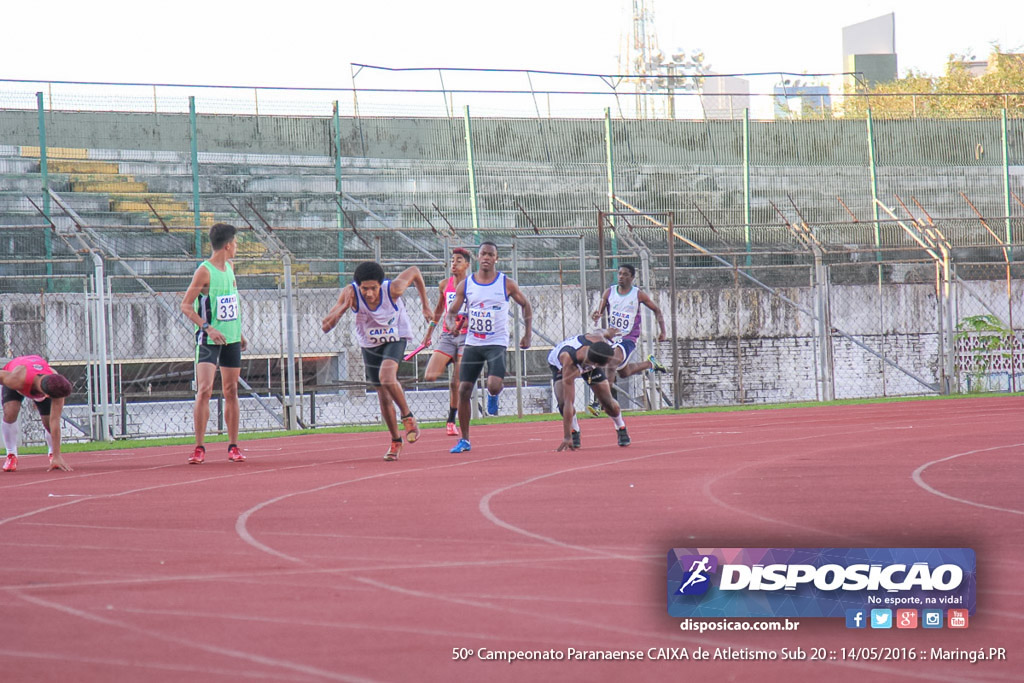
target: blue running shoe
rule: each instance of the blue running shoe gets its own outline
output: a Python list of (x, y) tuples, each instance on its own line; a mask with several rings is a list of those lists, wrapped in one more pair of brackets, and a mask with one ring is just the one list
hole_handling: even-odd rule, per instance
[(454, 447), (450, 449), (450, 453), (461, 453), (471, 451), (471, 445), (468, 439), (460, 439)]
[(651, 371), (657, 373), (667, 373), (667, 368), (653, 355), (649, 355), (647, 360), (651, 363)]
[(487, 401), (487, 414), (491, 416), (497, 416), (499, 409), (499, 399), (498, 395), (492, 395), (488, 394)]

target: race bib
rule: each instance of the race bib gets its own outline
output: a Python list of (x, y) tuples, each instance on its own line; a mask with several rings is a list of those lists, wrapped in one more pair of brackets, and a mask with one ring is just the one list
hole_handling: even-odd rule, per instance
[(610, 327), (618, 330), (627, 331), (630, 329), (632, 320), (632, 314), (616, 311), (610, 311), (609, 322)]
[(238, 303), (238, 298), (237, 294), (230, 294), (216, 297), (216, 312), (215, 314), (216, 320), (224, 322), (237, 320), (239, 316)]
[(469, 310), (469, 333), (479, 336), (485, 336), (495, 332), (495, 322), (492, 309), (480, 309), (474, 308)]
[(373, 345), (379, 345), (391, 342), (396, 342), (400, 340), (396, 327), (392, 326), (386, 327), (378, 327), (367, 329), (367, 335)]

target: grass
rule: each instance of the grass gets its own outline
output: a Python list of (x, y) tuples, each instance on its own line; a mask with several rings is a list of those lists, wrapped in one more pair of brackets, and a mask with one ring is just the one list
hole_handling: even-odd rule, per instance
[[(880, 404), (917, 401), (954, 400), (969, 398), (987, 398), (1013, 396), (1024, 396), (1024, 392), (1005, 393), (943, 395), (937, 396), (926, 395), (916, 396), (835, 400), (828, 402), (809, 401), (778, 404), (737, 405), (667, 409), (651, 411), (627, 411), (629, 416), (738, 412), (742, 411)], [(66, 453), (98, 451), (165, 446), (191, 446), (195, 439), (190, 436), (146, 439), (122, 440), (111, 442), (91, 442), (63, 444), (61, 450)], [(312, 430), (290, 430), (244, 433), (240, 434), (240, 441), (248, 441), (289, 436), (349, 433), (382, 432), (387, 430), (382, 424), (316, 428)], [(496, 424), (550, 422), (560, 421), (561, 417), (554, 413), (522, 416), (502, 416), (476, 419), (473, 424)], [(206, 443), (227, 443), (227, 437), (222, 435), (207, 436)], [(423, 428), (444, 427), (444, 421), (420, 423)], [(38, 447), (20, 449), (25, 453), (43, 453), (46, 449)], [(579, 419), (599, 419), (580, 412)]]

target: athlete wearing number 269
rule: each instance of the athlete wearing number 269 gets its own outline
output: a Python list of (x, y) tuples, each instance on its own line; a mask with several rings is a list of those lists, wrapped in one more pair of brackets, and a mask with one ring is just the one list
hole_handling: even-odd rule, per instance
[(382, 418), (391, 435), (391, 445), (383, 459), (390, 461), (397, 460), (402, 449), (403, 442), (398, 430), (393, 404), (399, 409), (405, 431), (405, 439), (411, 444), (419, 438), (418, 424), (408, 407), (402, 386), (397, 378), (398, 367), (404, 356), (406, 344), (412, 337), (411, 326), (402, 296), (410, 285), (415, 286), (420, 298), (424, 317), (431, 321), (433, 314), (422, 275), (417, 267), (411, 266), (393, 280), (386, 279), (383, 268), (377, 262), (365, 262), (358, 265), (353, 273), (353, 284), (343, 288), (337, 301), (322, 322), (322, 329), (326, 334), (336, 326), (345, 312), (351, 309), (355, 312), (354, 332), (362, 351), (367, 381), (377, 389)]

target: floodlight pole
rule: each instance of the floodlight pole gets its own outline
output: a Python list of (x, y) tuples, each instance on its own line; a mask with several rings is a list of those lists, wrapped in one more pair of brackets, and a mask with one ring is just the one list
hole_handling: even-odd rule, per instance
[(599, 292), (603, 295), (605, 287), (605, 274), (604, 270), (605, 264), (604, 229), (605, 218), (607, 214), (603, 211), (599, 209), (598, 216), (598, 230), (597, 234), (598, 242), (598, 260)]
[(673, 381), (673, 408), (678, 408), (680, 404), (680, 383), (679, 354), (677, 334), (676, 289), (676, 269), (675, 252), (674, 213), (669, 211), (667, 215), (668, 219), (668, 231), (670, 294), (671, 339)]

